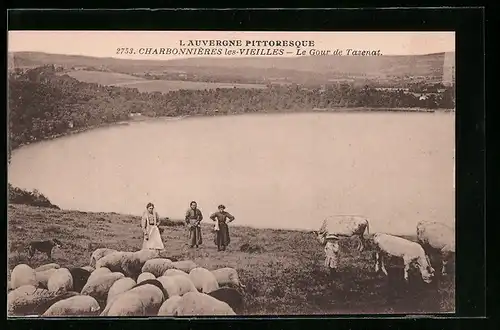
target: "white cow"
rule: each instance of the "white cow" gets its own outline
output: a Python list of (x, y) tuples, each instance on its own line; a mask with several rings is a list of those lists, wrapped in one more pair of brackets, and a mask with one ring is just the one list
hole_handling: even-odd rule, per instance
[(446, 275), (446, 270), (448, 262), (455, 256), (455, 233), (454, 229), (440, 222), (426, 222), (422, 221), (417, 224), (417, 239), (428, 255), (434, 256), (439, 255), (442, 264), (441, 271), (442, 275)]
[(321, 244), (325, 244), (330, 239), (337, 240), (342, 237), (347, 237), (358, 236), (360, 243), (358, 246), (358, 251), (363, 251), (366, 245), (364, 237), (365, 229), (367, 234), (369, 234), (369, 223), (367, 218), (362, 216), (348, 215), (329, 216), (324, 220), (319, 231), (315, 231), (312, 233), (316, 234), (318, 239)]
[(375, 250), (375, 272), (381, 271), (386, 275), (388, 275), (384, 261), (385, 255), (389, 255), (402, 258), (404, 262), (404, 279), (408, 282), (408, 271), (411, 265), (416, 266), (420, 271), (422, 278), (425, 283), (430, 283), (434, 275), (434, 270), (428, 261), (428, 259), (421, 245), (403, 238), (387, 234), (379, 233), (373, 234), (373, 243)]

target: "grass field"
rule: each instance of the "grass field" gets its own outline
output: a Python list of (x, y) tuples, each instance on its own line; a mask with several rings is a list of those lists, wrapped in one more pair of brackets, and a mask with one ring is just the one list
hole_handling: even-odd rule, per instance
[(164, 93), (177, 90), (200, 90), (222, 88), (240, 88), (253, 89), (251, 88), (261, 89), (268, 88), (264, 85), (256, 84), (218, 83), (202, 82), (175, 80), (149, 80), (125, 74), (110, 72), (92, 71), (80, 70), (67, 72), (68, 75), (83, 82), (92, 83), (97, 83), (103, 85), (109, 85), (123, 87), (136, 88), (141, 92), (160, 92)]
[[(455, 312), (455, 282), (453, 276), (439, 279), (428, 285), (423, 284), (416, 275), (410, 277), (410, 285), (402, 282), (402, 262), (393, 259), (388, 266), (389, 278), (374, 273), (370, 250), (359, 254), (353, 247), (358, 242), (347, 240), (342, 246), (342, 256), (338, 277), (331, 279), (323, 265), (324, 258), (323, 249), (315, 239), (312, 233), (296, 231), (234, 227), (230, 228), (232, 240), (227, 252), (217, 252), (210, 224), (203, 224), (204, 243), (200, 249), (192, 250), (187, 247), (187, 234), (182, 224), (170, 221), (164, 228), (163, 239), (167, 250), (171, 251), (171, 255), (193, 260), (199, 265), (212, 270), (226, 266), (236, 268), (247, 287), (245, 298), (245, 315), (347, 314), (384, 313), (401, 313), (405, 314)], [(61, 240), (65, 246), (53, 253), (54, 261), (65, 267), (88, 265), (91, 253), (97, 247), (106, 247), (127, 251), (139, 250), (142, 243), (142, 234), (139, 217), (112, 213), (90, 213), (49, 209), (20, 205), (8, 205), (8, 270), (20, 263), (26, 263), (34, 267), (47, 263), (46, 257), (38, 254), (29, 262), (23, 249), (29, 241), (56, 238)], [(251, 253), (239, 251), (244, 243), (262, 247), (259, 252)]]

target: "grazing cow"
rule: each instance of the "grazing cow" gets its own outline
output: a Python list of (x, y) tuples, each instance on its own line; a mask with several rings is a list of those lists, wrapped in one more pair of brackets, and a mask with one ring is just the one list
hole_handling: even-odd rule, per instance
[(446, 276), (446, 270), (448, 262), (455, 256), (455, 231), (451, 227), (439, 222), (426, 222), (422, 221), (417, 224), (417, 239), (424, 249), (427, 255), (436, 256), (440, 257), (442, 266), (441, 269), (441, 274)]
[(317, 237), (321, 244), (325, 244), (330, 239), (337, 240), (341, 237), (351, 237), (355, 236), (359, 237), (359, 242), (358, 249), (361, 253), (365, 248), (365, 241), (364, 237), (365, 229), (367, 234), (369, 234), (369, 223), (366, 217), (350, 215), (340, 215), (328, 217), (324, 220), (319, 231), (315, 231), (313, 232)]
[(387, 234), (379, 233), (374, 234), (372, 239), (375, 250), (374, 254), (375, 260), (375, 272), (381, 271), (386, 275), (388, 275), (384, 261), (385, 255), (389, 255), (402, 258), (404, 262), (404, 279), (408, 282), (408, 272), (411, 265), (416, 266), (420, 271), (422, 278), (425, 283), (431, 283), (434, 274), (434, 270), (428, 262), (428, 259), (421, 245), (403, 238)]

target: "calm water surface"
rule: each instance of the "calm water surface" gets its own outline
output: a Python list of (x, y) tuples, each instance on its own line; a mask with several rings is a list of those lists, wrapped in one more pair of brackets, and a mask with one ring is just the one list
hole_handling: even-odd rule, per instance
[(454, 130), (455, 118), (453, 113), (308, 113), (304, 114), (250, 115), (132, 123), (126, 126), (113, 126), (27, 146), (15, 151), (9, 169), (9, 183), (22, 188), (37, 189), (62, 208), (86, 211), (106, 211), (122, 213), (140, 214), (148, 201), (154, 202), (161, 217), (182, 218), (191, 200), (196, 200), (207, 219), (220, 203), (225, 204), (239, 224), (259, 227), (317, 229), (323, 217), (336, 214), (362, 214), (372, 220), (370, 230), (397, 233), (413, 233), (419, 220), (434, 220), (454, 224)]

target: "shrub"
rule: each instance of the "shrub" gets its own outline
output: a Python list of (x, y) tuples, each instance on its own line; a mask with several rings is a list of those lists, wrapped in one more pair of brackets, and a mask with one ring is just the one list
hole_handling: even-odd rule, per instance
[(12, 186), (9, 182), (8, 186), (9, 198), (9, 203), (16, 204), (21, 204), (47, 208), (60, 209), (59, 207), (51, 203), (48, 198), (41, 193), (36, 190), (30, 191), (25, 190)]

